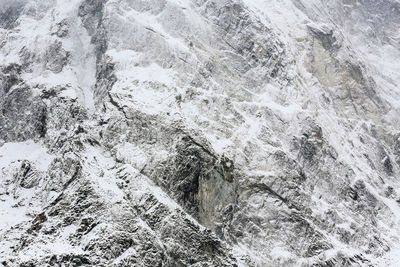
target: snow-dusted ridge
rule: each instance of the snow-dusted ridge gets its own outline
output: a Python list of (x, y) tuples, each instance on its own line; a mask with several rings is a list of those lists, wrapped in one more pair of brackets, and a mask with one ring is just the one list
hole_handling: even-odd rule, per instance
[(400, 1), (300, 0), (265, 1), (237, 0), (208, 1), (192, 0), (138, 0), (0, 1), (0, 264), (7, 266), (373, 266), (397, 266), (400, 258), (400, 207), (399, 203), (400, 143), (400, 66), (399, 62)]

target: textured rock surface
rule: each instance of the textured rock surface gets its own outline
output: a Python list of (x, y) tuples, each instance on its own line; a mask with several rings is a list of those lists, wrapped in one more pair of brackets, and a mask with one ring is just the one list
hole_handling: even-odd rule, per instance
[(398, 266), (400, 262), (400, 198), (398, 178), (400, 169), (400, 43), (400, 5), (399, 1), (293, 0), (274, 1), (232, 0), (215, 1), (209, 0), (154, 1), (132, 0), (14, 1), (0, 0), (0, 265), (10, 266)]

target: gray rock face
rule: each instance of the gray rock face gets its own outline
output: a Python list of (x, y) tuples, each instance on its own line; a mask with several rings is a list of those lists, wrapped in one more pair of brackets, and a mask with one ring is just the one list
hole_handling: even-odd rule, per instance
[(24, 0), (18, 0), (16, 1), (4, 1), (0, 2), (0, 24), (1, 28), (7, 29), (11, 29), (15, 27), (18, 23), (17, 21), (21, 13), (24, 6)]
[(94, 89), (94, 95), (97, 101), (102, 101), (115, 82), (115, 76), (113, 72), (114, 65), (105, 54), (108, 46), (108, 39), (106, 31), (106, 26), (103, 24), (104, 8), (106, 1), (90, 0), (83, 1), (79, 7), (78, 15), (82, 20), (83, 25), (86, 29), (91, 37), (91, 43), (95, 45), (96, 61), (96, 83)]
[(398, 266), (400, 206), (399, 183), (400, 152), (399, 65), (400, 7), (398, 1), (375, 1), (309, 0), (259, 1), (241, 0), (208, 1), (76, 0), (68, 2), (31, 0), (10, 2), (0, 0), (0, 219), (0, 263), (4, 266)]
[(50, 45), (44, 56), (45, 67), (49, 70), (53, 72), (57, 73), (61, 72), (64, 66), (68, 63), (69, 54), (70, 53), (65, 51), (62, 47), (62, 43), (60, 42), (54, 42), (56, 43)]
[(20, 141), (24, 141), (28, 139), (36, 139), (44, 137), (46, 133), (46, 123), (47, 113), (46, 106), (39, 97), (34, 97), (28, 88), (24, 86), (21, 86), (10, 91), (2, 97), (1, 104), (1, 111), (2, 115), (0, 118), (0, 123), (2, 130), (0, 134), (0, 138), (6, 142)]
[(10, 64), (10, 65), (2, 69), (1, 74), (1, 95), (2, 97), (9, 93), (10, 89), (15, 85), (16, 85), (23, 81), (20, 78), (21, 70), (21, 66), (17, 64)]

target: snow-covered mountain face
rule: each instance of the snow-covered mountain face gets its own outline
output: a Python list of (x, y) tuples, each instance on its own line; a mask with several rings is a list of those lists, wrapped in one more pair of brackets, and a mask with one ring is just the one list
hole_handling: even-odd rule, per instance
[(47, 0), (0, 0), (0, 264), (6, 266), (398, 266), (400, 262), (400, 87), (400, 2), (396, 0), (241, 0)]

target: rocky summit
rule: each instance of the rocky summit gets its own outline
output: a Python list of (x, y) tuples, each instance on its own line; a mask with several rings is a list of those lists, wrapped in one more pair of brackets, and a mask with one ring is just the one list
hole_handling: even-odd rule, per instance
[(400, 0), (45, 0), (0, 0), (0, 265), (8, 267), (65, 266), (238, 266), (400, 266)]

